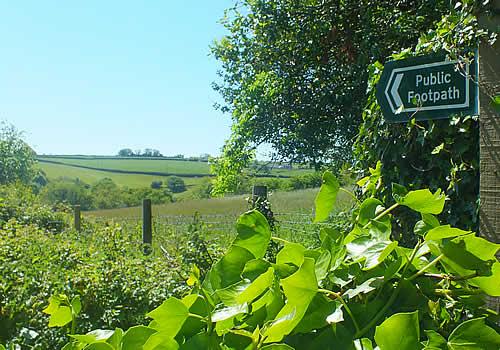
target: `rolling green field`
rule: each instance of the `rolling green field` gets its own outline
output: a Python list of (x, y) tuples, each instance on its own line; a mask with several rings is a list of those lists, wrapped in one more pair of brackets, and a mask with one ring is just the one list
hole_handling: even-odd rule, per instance
[[(203, 215), (214, 215), (237, 216), (248, 210), (247, 196), (230, 196), (222, 198), (186, 200), (162, 205), (153, 206), (153, 215), (193, 215), (197, 212)], [(314, 201), (319, 189), (307, 189), (288, 192), (277, 192), (269, 194), (269, 199), (272, 209), (276, 213), (282, 213), (312, 215), (312, 209), (314, 206)], [(141, 214), (141, 207), (126, 208), (92, 211), (85, 212), (85, 215), (97, 217), (111, 218), (130, 217), (139, 217)], [(345, 208), (352, 204), (352, 199), (343, 192), (340, 192), (337, 199), (337, 208)]]
[[(210, 165), (206, 162), (168, 159), (146, 158), (136, 158), (126, 159), (118, 157), (114, 159), (111, 157), (85, 157), (77, 156), (73, 157), (51, 156), (38, 157), (39, 160), (46, 160), (70, 165), (91, 167), (101, 169), (107, 169), (123, 171), (168, 173), (173, 175), (178, 174), (186, 174), (204, 176), (210, 175)], [(296, 168), (290, 169), (285, 169), (273, 168), (270, 173), (271, 175), (292, 176), (310, 173), (313, 170)], [(44, 165), (50, 163), (45, 163), (39, 162)]]
[[(56, 179), (62, 177), (73, 179), (77, 178), (86, 183), (93, 184), (104, 178), (109, 178), (119, 186), (134, 188), (149, 187), (152, 181), (157, 180), (166, 181), (167, 177), (165, 177), (154, 175), (130, 174), (122, 174), (110, 172), (95, 170), (80, 168), (58, 164), (44, 163), (39, 162), (37, 166), (44, 171), (49, 179), (50, 180)], [(188, 187), (199, 183), (204, 178), (200, 176), (199, 178), (195, 178), (191, 177), (187, 178), (183, 178)]]
[(159, 172), (173, 174), (198, 174), (201, 176), (210, 174), (209, 164), (207, 162), (187, 161), (164, 159), (127, 159), (119, 158), (115, 159), (103, 158), (77, 158), (43, 157), (39, 159), (54, 161), (70, 165), (86, 166), (96, 168), (129, 171), (152, 172)]

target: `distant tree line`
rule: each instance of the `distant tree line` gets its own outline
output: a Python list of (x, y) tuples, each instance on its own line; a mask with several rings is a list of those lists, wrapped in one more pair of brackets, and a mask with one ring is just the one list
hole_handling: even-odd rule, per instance
[(182, 154), (179, 154), (171, 156), (164, 156), (159, 150), (147, 148), (143, 150), (133, 150), (129, 148), (120, 149), (117, 156), (122, 157), (160, 157), (170, 159), (191, 161), (195, 161), (208, 162), (211, 156), (206, 153), (204, 153), (197, 157), (196, 156), (186, 157)]
[(135, 151), (129, 148), (123, 148), (125, 149), (121, 149), (118, 153), (118, 156), (123, 157), (163, 157), (163, 155), (159, 150), (147, 148), (142, 151), (143, 150), (135, 150)]

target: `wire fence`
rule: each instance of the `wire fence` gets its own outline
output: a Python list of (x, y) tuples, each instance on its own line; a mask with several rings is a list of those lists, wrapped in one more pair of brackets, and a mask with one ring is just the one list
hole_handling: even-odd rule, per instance
[[(218, 241), (223, 246), (234, 239), (237, 234), (237, 225), (238, 215), (212, 214), (195, 214), (191, 215), (158, 215), (152, 216), (152, 232), (153, 240), (165, 242), (174, 240), (186, 236), (190, 231), (190, 227), (194, 225), (199, 225), (198, 230), (204, 234), (208, 240)], [(275, 213), (274, 216), (276, 218), (274, 235), (293, 242), (306, 244), (310, 246), (319, 242), (319, 232), (321, 228), (333, 225), (329, 223), (313, 223), (311, 215), (299, 213)], [(93, 217), (85, 219), (97, 224), (109, 226), (117, 224), (128, 230), (133, 230), (137, 231), (138, 239), (142, 228), (143, 218), (140, 216), (130, 216), (128, 217)]]

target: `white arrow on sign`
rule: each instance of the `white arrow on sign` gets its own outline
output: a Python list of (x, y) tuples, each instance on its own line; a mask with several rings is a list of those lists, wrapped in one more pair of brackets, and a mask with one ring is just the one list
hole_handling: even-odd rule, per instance
[[(459, 61), (451, 61), (437, 62), (413, 66), (398, 68), (393, 70), (388, 80), (388, 83), (384, 92), (388, 103), (394, 115), (399, 108), (403, 106), (400, 112), (412, 112), (430, 110), (438, 110), (452, 108), (460, 108), (469, 107), (469, 87), (470, 81), (468, 81), (469, 73), (469, 64), (465, 65), (465, 72), (464, 79), (466, 79), (465, 88), (465, 101), (461, 104), (442, 105), (434, 106), (426, 106), (407, 108), (405, 107), (398, 90), (404, 77), (405, 73), (401, 73), (403, 72), (428, 68), (453, 64), (454, 66)], [(390, 97), (391, 95), (396, 105), (394, 105)]]
[(403, 103), (399, 95), (398, 90), (401, 83), (402, 79), (404, 75), (403, 73), (398, 73), (400, 74), (397, 74), (393, 84), (393, 86), (391, 89), (391, 94), (398, 108), (403, 105)]

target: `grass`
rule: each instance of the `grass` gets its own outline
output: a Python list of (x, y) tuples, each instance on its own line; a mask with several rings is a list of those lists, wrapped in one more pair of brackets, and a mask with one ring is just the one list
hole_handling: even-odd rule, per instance
[[(187, 161), (168, 159), (153, 159), (149, 158), (139, 159), (136, 158), (132, 159), (96, 157), (70, 157), (48, 156), (38, 157), (43, 160), (54, 161), (70, 165), (85, 166), (102, 169), (108, 169), (124, 171), (157, 172), (172, 174), (197, 174), (201, 176), (206, 176), (210, 174), (210, 166), (207, 162), (193, 161)], [(314, 170), (293, 168), (294, 169), (281, 169), (275, 168), (271, 170), (271, 175), (294, 176), (313, 172)]]
[[(153, 206), (153, 215), (192, 216), (197, 212), (203, 215), (208, 215), (237, 216), (246, 211), (248, 208), (247, 196), (229, 196), (224, 198), (202, 199), (194, 199), (181, 201), (162, 205)], [(308, 189), (289, 192), (276, 192), (270, 194), (269, 199), (273, 212), (280, 214), (291, 214), (312, 217), (312, 209), (314, 206), (314, 200), (319, 189)], [(85, 213), (85, 215), (97, 217), (114, 218), (140, 217), (142, 208), (140, 207), (127, 208), (91, 211)], [(344, 208), (352, 203), (351, 197), (340, 191), (337, 200), (337, 207)]]
[[(149, 187), (152, 181), (159, 180), (166, 181), (168, 177), (164, 177), (153, 175), (125, 174), (121, 174), (95, 170), (79, 168), (63, 165), (47, 163), (38, 163), (37, 166), (46, 173), (49, 180), (54, 180), (58, 178), (63, 177), (74, 179), (78, 178), (85, 183), (93, 184), (104, 178), (110, 178), (119, 186), (134, 188)], [(197, 178), (183, 178), (187, 186), (196, 185), (202, 181), (203, 177)]]
[(102, 158), (104, 159), (62, 158), (56, 157), (52, 158), (48, 157), (43, 157), (43, 159), (60, 162), (70, 165), (74, 165), (87, 166), (96, 168), (129, 171), (154, 172), (158, 172), (174, 174), (199, 174), (201, 176), (210, 174), (209, 164), (205, 162), (175, 160), (155, 159), (110, 159)]

